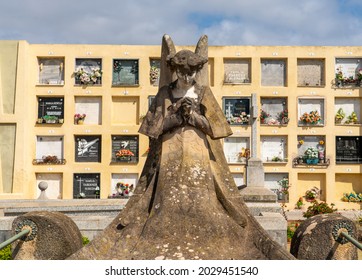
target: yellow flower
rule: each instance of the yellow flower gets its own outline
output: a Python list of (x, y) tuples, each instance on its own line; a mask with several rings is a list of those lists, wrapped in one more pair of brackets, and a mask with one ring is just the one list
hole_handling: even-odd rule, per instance
[(320, 145), (324, 145), (324, 141), (322, 140), (320, 140), (319, 143)]

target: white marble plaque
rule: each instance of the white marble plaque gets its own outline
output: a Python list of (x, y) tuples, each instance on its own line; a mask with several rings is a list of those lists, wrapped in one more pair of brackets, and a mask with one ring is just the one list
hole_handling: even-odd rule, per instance
[(38, 187), (39, 183), (43, 181), (45, 181), (48, 185), (48, 187), (45, 192), (47, 198), (50, 199), (62, 199), (62, 174), (52, 173), (37, 173), (36, 176), (36, 197), (33, 198), (37, 199), (38, 198), (41, 192)]
[(304, 113), (309, 113), (312, 111), (317, 111), (321, 117), (321, 121), (317, 124), (322, 125), (324, 124), (324, 99), (314, 98), (309, 98), (311, 99), (305, 98), (299, 98), (298, 101), (298, 118), (300, 124), (302, 124), (302, 123), (299, 119)]
[(334, 113), (336, 116), (336, 114), (341, 107), (343, 111), (345, 115), (345, 116), (341, 123), (344, 124), (348, 118), (352, 113), (353, 112), (355, 112), (359, 121), (361, 120), (361, 99), (359, 98), (336, 98), (335, 101)]
[(102, 98), (100, 97), (75, 97), (75, 114), (86, 114), (86, 116), (84, 120), (84, 124), (102, 124)]
[(320, 59), (298, 59), (297, 66), (297, 72), (298, 86), (319, 86), (324, 85), (324, 60)]
[(132, 183), (135, 188), (138, 182), (138, 174), (136, 173), (113, 173), (112, 176), (111, 182), (110, 195), (116, 194), (117, 193), (116, 186), (118, 182), (131, 185), (132, 185)]
[(278, 119), (280, 113), (282, 113), (287, 107), (287, 103), (286, 98), (261, 98), (261, 109), (265, 112), (269, 114), (271, 118)]
[[(316, 148), (319, 150), (325, 150), (325, 136), (320, 135), (312, 136), (305, 136), (302, 135), (298, 136), (298, 154), (299, 156), (303, 156), (306, 150), (311, 147)], [(324, 144), (322, 145), (321, 146), (320, 141), (323, 141)], [(302, 144), (300, 144), (301, 139), (304, 143)]]
[(228, 137), (224, 139), (224, 152), (226, 159), (228, 163), (245, 163), (245, 159), (241, 158), (239, 154), (243, 152), (246, 149), (250, 149), (249, 142), (249, 138), (245, 137)]
[(268, 162), (283, 162), (287, 156), (286, 145), (287, 136), (261, 136), (261, 155), (263, 161)]
[(264, 86), (285, 86), (286, 84), (286, 60), (262, 59), (261, 64), (261, 85)]
[(250, 75), (250, 60), (246, 59), (226, 59), (224, 62), (224, 83), (235, 84), (245, 83), (249, 83), (251, 82)]
[(63, 85), (64, 83), (64, 58), (40, 58), (38, 59), (39, 67), (39, 84), (56, 85)]
[(362, 59), (360, 58), (336, 58), (335, 65), (335, 72), (337, 73), (341, 71), (343, 75), (343, 77), (348, 78), (352, 77), (353, 79), (356, 78), (356, 74), (358, 73), (359, 69), (362, 69)]
[(63, 159), (63, 153), (64, 155), (63, 146), (63, 136), (37, 136), (36, 149), (36, 159), (41, 159), (44, 157), (49, 155), (58, 157), (58, 159)]

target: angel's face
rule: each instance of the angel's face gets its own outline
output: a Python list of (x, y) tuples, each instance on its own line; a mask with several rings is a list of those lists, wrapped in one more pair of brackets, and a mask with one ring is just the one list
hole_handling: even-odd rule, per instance
[(194, 83), (196, 75), (196, 70), (188, 69), (186, 69), (182, 67), (178, 67), (176, 70), (176, 74), (179, 80), (180, 81), (185, 84), (187, 85), (191, 85)]

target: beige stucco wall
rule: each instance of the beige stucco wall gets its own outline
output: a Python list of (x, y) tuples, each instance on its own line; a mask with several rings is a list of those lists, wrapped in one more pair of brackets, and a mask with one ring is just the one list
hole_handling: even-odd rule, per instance
[[(13, 186), (11, 195), (0, 184), (0, 198), (37, 198), (36, 175), (47, 173), (62, 174), (62, 199), (72, 199), (74, 173), (101, 173), (101, 198), (105, 198), (110, 194), (111, 176), (116, 173), (141, 173), (149, 140), (140, 134), (139, 153), (139, 163), (131, 165), (111, 164), (111, 135), (137, 135), (140, 122), (140, 116), (146, 113), (148, 106), (148, 96), (156, 94), (157, 88), (149, 83), (149, 59), (160, 57), (160, 46), (99, 45), (38, 45), (20, 41), (18, 47), (17, 63), (2, 58), (14, 55), (15, 47), (14, 42), (0, 42), (1, 102), (10, 104), (11, 83), (5, 84), (3, 74), (6, 69), (12, 69), (8, 73), (9, 77), (16, 74), (16, 94), (13, 113), (7, 113), (10, 109), (0, 112), (0, 125), (16, 125), (16, 146), (14, 160)], [(352, 188), (362, 192), (360, 179), (361, 166), (357, 164), (335, 164), (335, 135), (361, 136), (361, 125), (334, 126), (334, 101), (336, 97), (362, 97), (360, 88), (344, 89), (335, 89), (330, 85), (335, 76), (335, 57), (362, 57), (362, 47), (315, 47), (271, 46), (209, 46), (210, 63), (209, 67), (212, 90), (220, 105), (224, 96), (231, 97), (250, 96), (252, 92), (257, 94), (260, 108), (260, 97), (286, 97), (288, 101), (289, 116), (291, 120), (286, 127), (275, 126), (271, 127), (258, 125), (258, 137), (278, 135), (287, 136), (288, 163), (267, 163), (264, 167), (266, 173), (288, 173), (291, 186), (288, 207), (293, 209), (296, 202), (312, 184), (319, 185), (326, 191), (322, 194), (328, 203), (333, 202), (340, 208), (359, 209), (359, 204), (339, 202), (342, 189), (348, 190)], [(326, 168), (296, 168), (292, 166), (292, 159), (298, 155), (297, 135), (324, 135), (326, 142), (326, 155), (330, 160), (330, 165)], [(64, 165), (32, 165), (36, 152), (36, 136), (64, 136), (64, 157), (68, 162)], [(299, 96), (325, 98), (325, 126), (307, 128), (298, 126), (297, 104)], [(325, 77), (326, 85), (322, 87), (297, 87), (297, 58), (319, 58), (325, 61)], [(63, 96), (65, 100), (64, 125), (37, 125), (37, 97)], [(102, 58), (102, 86), (75, 86), (72, 74), (75, 69), (75, 58)], [(78, 163), (74, 161), (74, 135), (102, 135), (102, 159), (100, 163)], [(102, 98), (102, 125), (74, 125), (75, 97), (86, 97), (96, 96)], [(139, 59), (139, 86), (119, 87), (112, 86), (112, 60), (117, 58), (128, 59)], [(37, 83), (39, 72), (38, 57), (64, 57), (65, 81), (64, 85), (41, 85)], [(261, 59), (275, 59), (287, 59), (287, 85), (283, 87), (275, 87), (261, 86)], [(239, 85), (224, 85), (224, 58), (246, 58), (251, 60), (251, 83)], [(235, 136), (250, 137), (251, 127), (231, 126)], [(244, 165), (230, 164), (230, 170), (234, 173), (244, 173)], [(11, 157), (11, 153), (6, 153), (2, 157)], [(261, 143), (257, 144), (259, 157)], [(349, 178), (354, 178), (352, 185)]]

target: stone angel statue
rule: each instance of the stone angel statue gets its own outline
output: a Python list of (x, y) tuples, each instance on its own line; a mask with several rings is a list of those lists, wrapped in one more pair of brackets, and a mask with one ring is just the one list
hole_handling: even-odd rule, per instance
[(202, 36), (197, 44), (195, 52), (188, 50), (177, 51), (169, 35), (164, 35), (162, 43), (160, 78), (159, 90), (148, 111), (139, 130), (143, 134), (150, 138), (150, 150), (138, 184), (133, 195), (122, 211), (110, 225), (89, 244), (71, 257), (77, 259), (292, 259), (293, 257), (269, 237), (249, 212), (239, 193), (226, 161), (220, 140), (233, 134), (225, 117), (208, 84), (208, 55), (207, 36)]

